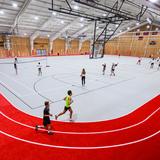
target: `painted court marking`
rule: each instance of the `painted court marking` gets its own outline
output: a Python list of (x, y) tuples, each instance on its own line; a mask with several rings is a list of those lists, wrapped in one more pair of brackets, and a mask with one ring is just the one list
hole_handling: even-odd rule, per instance
[[(139, 125), (143, 123), (149, 119), (151, 117), (157, 112), (160, 110), (160, 107), (152, 113), (146, 118), (142, 121), (140, 121), (140, 122), (130, 126), (126, 127), (113, 130), (104, 131), (94, 132), (67, 132), (55, 130), (54, 133), (69, 134), (81, 134), (79, 135), (84, 134), (102, 134), (107, 133), (116, 132), (124, 130), (131, 128), (132, 128)], [(14, 120), (6, 115), (4, 113), (0, 112), (3, 116), (13, 122), (26, 127), (30, 128), (35, 129), (35, 127), (19, 122), (15, 120)], [(41, 129), (39, 130), (43, 130), (45, 129)]]
[(19, 138), (9, 134), (2, 131), (0, 131), (0, 133), (14, 139), (28, 143), (41, 146), (55, 148), (67, 149), (71, 149), (82, 150), (82, 149), (84, 150), (88, 149), (87, 150), (93, 149), (91, 150), (96, 149), (105, 149), (112, 148), (121, 147), (134, 144), (137, 143), (147, 140), (159, 134), (160, 133), (160, 129), (159, 131), (149, 136), (135, 141), (130, 141), (132, 142), (125, 143), (114, 145), (106, 146), (90, 147), (77, 147), (61, 146), (53, 145), (45, 144), (37, 142), (27, 140)]

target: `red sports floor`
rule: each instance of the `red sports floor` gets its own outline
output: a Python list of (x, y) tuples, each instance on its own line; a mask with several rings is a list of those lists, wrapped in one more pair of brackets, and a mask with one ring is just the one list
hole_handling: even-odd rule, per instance
[(34, 125), (43, 123), (41, 119), (24, 113), (14, 107), (7, 99), (0, 95), (0, 133), (0, 160), (159, 160), (160, 158), (160, 95), (159, 95), (133, 112), (123, 117), (111, 120), (98, 122), (86, 123), (69, 123), (53, 121), (53, 124), (55, 132), (53, 135), (49, 135), (43, 130), (36, 132), (34, 129)]

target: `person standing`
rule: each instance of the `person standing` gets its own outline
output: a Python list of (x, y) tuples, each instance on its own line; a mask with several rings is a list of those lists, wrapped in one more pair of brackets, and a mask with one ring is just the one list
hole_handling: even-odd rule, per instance
[(50, 116), (52, 116), (52, 114), (50, 114), (49, 104), (48, 100), (47, 102), (46, 100), (44, 104), (45, 106), (43, 113), (43, 125), (36, 125), (35, 129), (37, 132), (39, 128), (43, 128), (47, 130), (48, 134), (53, 134), (52, 127), (50, 119)]
[(137, 62), (138, 65), (141, 65), (141, 60), (142, 60), (140, 56)]
[(17, 76), (18, 73), (17, 64), (17, 63), (18, 62), (14, 61), (14, 68)]
[(153, 69), (155, 61), (154, 62), (154, 57), (151, 62), (150, 69)]
[(118, 62), (117, 64), (113, 63), (111, 68), (111, 72), (110, 76), (115, 76), (115, 69), (118, 65)]
[(38, 76), (42, 76), (42, 67), (40, 63), (40, 61), (37, 66), (38, 70)]
[(85, 86), (86, 73), (85, 69), (83, 67), (80, 77), (81, 75), (82, 86)]
[(63, 112), (62, 112), (57, 115), (55, 115), (55, 119), (57, 120), (59, 116), (63, 115), (64, 114), (68, 111), (70, 112), (70, 121), (72, 121), (72, 117), (73, 111), (71, 107), (71, 105), (73, 102), (71, 95), (72, 97), (72, 91), (70, 90), (69, 89), (67, 93), (68, 95), (64, 98), (65, 104), (65, 106)]
[(102, 64), (103, 69), (102, 70), (104, 76), (105, 74), (106, 66), (105, 62), (104, 64)]

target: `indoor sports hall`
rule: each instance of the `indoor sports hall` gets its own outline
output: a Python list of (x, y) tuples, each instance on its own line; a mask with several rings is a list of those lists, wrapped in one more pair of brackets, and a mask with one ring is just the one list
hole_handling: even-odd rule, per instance
[(160, 0), (50, 0), (0, 0), (0, 160), (105, 160), (160, 160)]

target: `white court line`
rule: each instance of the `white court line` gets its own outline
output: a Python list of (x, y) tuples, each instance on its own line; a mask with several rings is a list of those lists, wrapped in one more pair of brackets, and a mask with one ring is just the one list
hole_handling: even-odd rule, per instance
[[(7, 89), (8, 87), (8, 91), (9, 89), (12, 93), (13, 95), (13, 93), (19, 97), (20, 97), (22, 96), (18, 93), (12, 88), (7, 85), (7, 84), (0, 80), (1, 85), (2, 83)], [(7, 99), (7, 98), (6, 97), (6, 99)]]
[(20, 138), (14, 136), (4, 132), (0, 130), (0, 133), (5, 135), (11, 138), (21, 141), (32, 144), (41, 146), (54, 148), (69, 149), (84, 150), (99, 149), (105, 149), (112, 148), (121, 147), (134, 144), (136, 143), (140, 143), (141, 142), (149, 139), (160, 133), (160, 130), (153, 134), (149, 136), (135, 141), (130, 141), (132, 142), (125, 143), (114, 145), (105, 146), (89, 147), (77, 147), (61, 146), (53, 145), (45, 144), (37, 142), (27, 140)]
[[(101, 134), (116, 132), (129, 129), (137, 126), (143, 123), (149, 119), (151, 117), (157, 112), (160, 110), (160, 107), (156, 110), (145, 119), (142, 121), (133, 125), (126, 127), (113, 130), (102, 131), (96, 132), (67, 132), (55, 130), (54, 133), (65, 134), (77, 134), (82, 135)], [(35, 129), (35, 127), (27, 125), (27, 124), (22, 123), (15, 120), (14, 120), (6, 115), (4, 113), (0, 112), (3, 116), (13, 122), (26, 127), (33, 129)], [(39, 130), (43, 130), (45, 129), (41, 129)]]
[(4, 75), (5, 76), (16, 83), (20, 85), (28, 90), (33, 92), (34, 90), (25, 85), (19, 81), (15, 80), (10, 76), (7, 75), (7, 74), (0, 72), (0, 74)]

